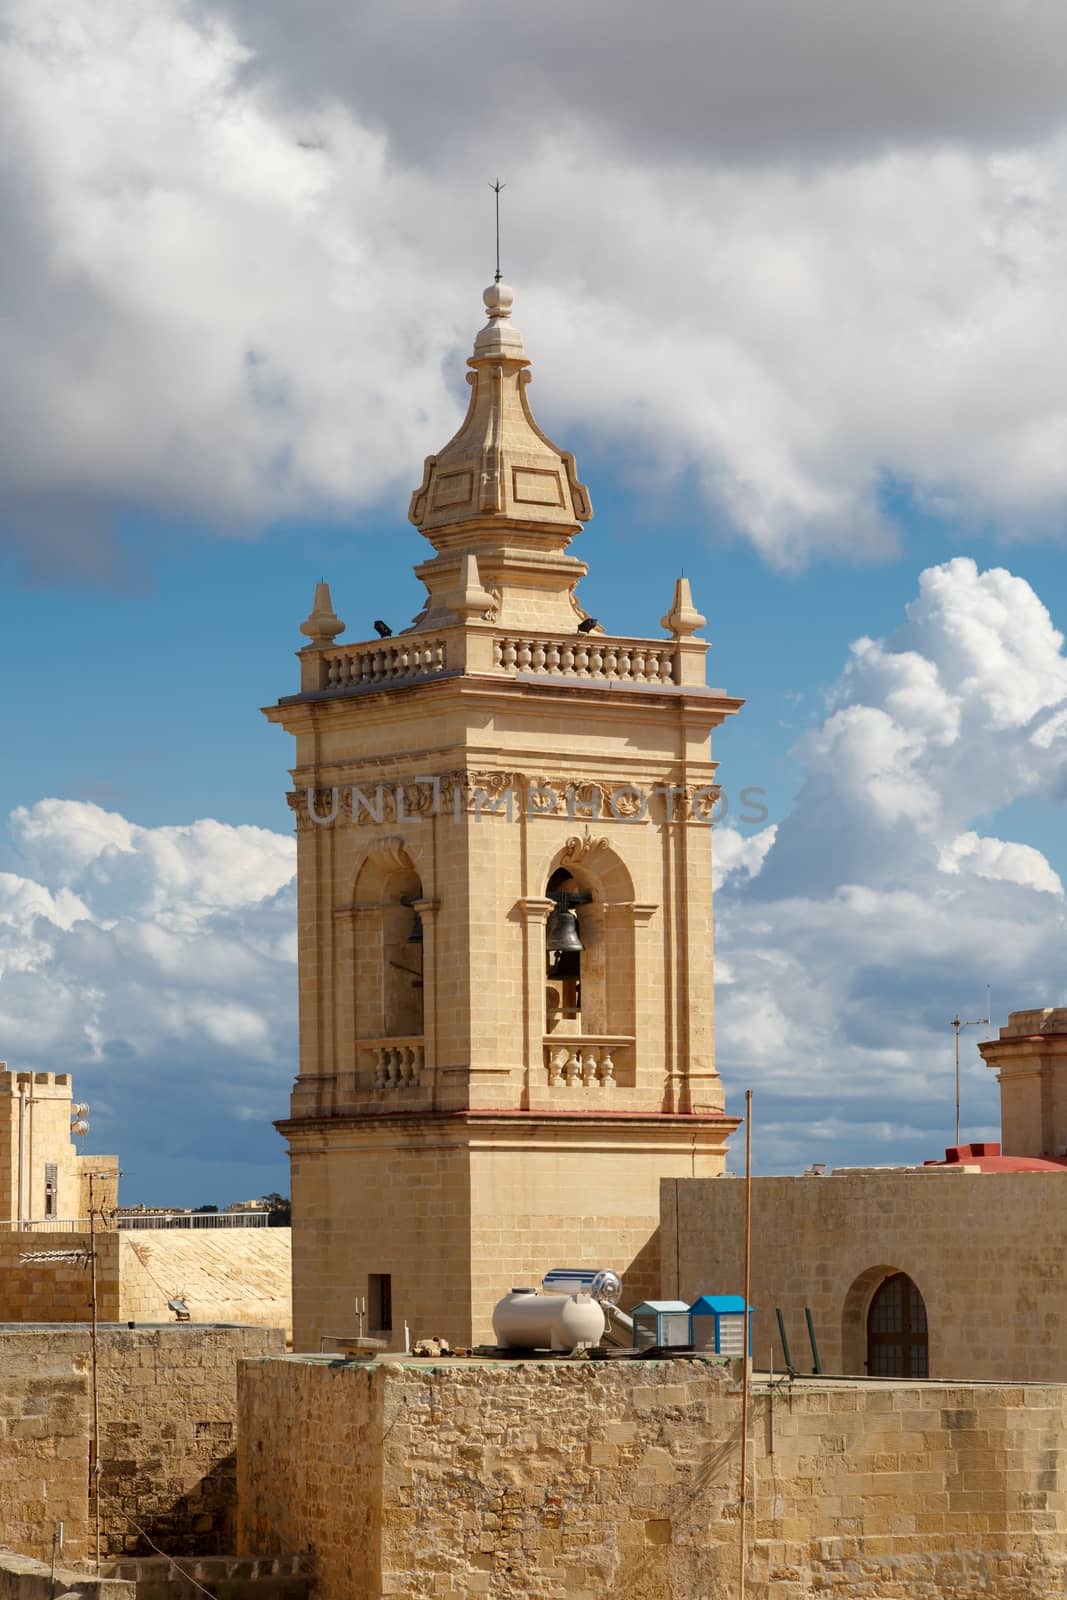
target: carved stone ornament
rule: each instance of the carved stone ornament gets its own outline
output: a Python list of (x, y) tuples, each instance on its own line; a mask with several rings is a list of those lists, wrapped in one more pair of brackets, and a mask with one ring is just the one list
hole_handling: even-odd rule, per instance
[(590, 836), (582, 837), (572, 836), (566, 840), (561, 856), (561, 863), (565, 865), (588, 865), (598, 853), (606, 850), (610, 853), (611, 847), (609, 841), (602, 836)]

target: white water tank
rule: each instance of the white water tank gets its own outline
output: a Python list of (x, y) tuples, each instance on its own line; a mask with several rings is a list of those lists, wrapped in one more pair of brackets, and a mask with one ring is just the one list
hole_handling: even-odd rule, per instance
[(533, 1288), (518, 1288), (512, 1290), (497, 1303), (492, 1318), (497, 1347), (514, 1349), (547, 1349), (563, 1352), (572, 1351), (580, 1345), (595, 1346), (601, 1341), (607, 1325), (603, 1308), (587, 1293), (565, 1294), (538, 1294)]

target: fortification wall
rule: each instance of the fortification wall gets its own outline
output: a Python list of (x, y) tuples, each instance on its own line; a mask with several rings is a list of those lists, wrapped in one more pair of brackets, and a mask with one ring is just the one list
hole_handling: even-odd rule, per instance
[(181, 1299), (188, 1307), (193, 1322), (229, 1322), (291, 1331), (291, 1230), (287, 1228), (222, 1228), (217, 1229), (132, 1230), (119, 1234), (121, 1275), (119, 1320), (152, 1321), (170, 1319), (168, 1300)]
[[(734, 1592), (737, 1583), (740, 1390), (736, 1373), (706, 1362), (402, 1362), (366, 1365), (297, 1356), (242, 1363), (239, 1382), (238, 1549), (278, 1555), (311, 1546), (319, 1576), (319, 1600), (348, 1600), (352, 1594), (529, 1596), (533, 1600), (600, 1600), (605, 1594), (693, 1600)], [(1059, 1487), (1066, 1391), (1052, 1388), (808, 1383), (753, 1396), (751, 1415), (752, 1498), (749, 1521), (749, 1594), (753, 1600), (793, 1600), (833, 1590), (855, 1600), (987, 1596), (991, 1600), (1049, 1600), (1064, 1593), (1065, 1496)]]
[[(753, 1179), (751, 1303), (755, 1306), (753, 1348), (756, 1365), (782, 1364), (774, 1307), (782, 1307), (795, 1362), (811, 1368), (803, 1307), (811, 1307), (824, 1371), (862, 1374), (865, 1370), (867, 1310), (876, 1288), (891, 1272), (905, 1272), (923, 1296), (928, 1323), (929, 1377), (954, 1380), (1057, 1382), (1067, 1380), (1067, 1350), (1060, 1331), (1067, 1322), (1067, 1172), (977, 1173), (950, 1168)], [(691, 1301), (702, 1292), (739, 1293), (743, 1288), (744, 1184), (735, 1178), (681, 1179), (661, 1183), (661, 1255), (664, 1293)]]
[[(173, 1325), (153, 1328), (102, 1327), (99, 1331), (102, 1549), (106, 1555), (148, 1549), (126, 1516), (132, 1517), (170, 1554), (194, 1554), (232, 1547), (235, 1492), (236, 1376), (238, 1359), (284, 1348), (280, 1330)], [(65, 1523), (65, 1559), (73, 1565), (86, 1558), (92, 1536), (88, 1487), (92, 1425), (89, 1330), (85, 1323), (0, 1327), (0, 1541), (21, 1554), (47, 1560), (56, 1522)]]

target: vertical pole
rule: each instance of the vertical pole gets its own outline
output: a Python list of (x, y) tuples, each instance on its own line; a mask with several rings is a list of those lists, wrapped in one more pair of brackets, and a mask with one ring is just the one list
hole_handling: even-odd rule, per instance
[(746, 1090), (746, 1162), (745, 1185), (743, 1387), (742, 1394), (739, 1539), (739, 1577), (738, 1592), (739, 1600), (744, 1600), (746, 1589), (747, 1484), (748, 1464), (748, 1405), (750, 1381), (750, 1352), (751, 1340), (750, 1317), (751, 1213), (752, 1090)]
[(27, 1215), (26, 1194), (26, 1149), (27, 1091), (24, 1083), (19, 1089), (19, 1140), (18, 1163), (18, 1213), (20, 1230), (24, 1228)]
[(94, 1176), (91, 1172), (89, 1178), (90, 1261), (91, 1271), (91, 1373), (93, 1429), (91, 1484), (94, 1511), (95, 1571), (99, 1577), (100, 1569), (100, 1488), (99, 1479), (101, 1470), (100, 1453), (97, 1326), (98, 1305), (97, 1300), (97, 1258), (96, 1254)]
[(958, 1147), (960, 1140), (960, 1067), (959, 1046), (961, 1021), (957, 1013), (953, 1020), (955, 1035), (955, 1143)]

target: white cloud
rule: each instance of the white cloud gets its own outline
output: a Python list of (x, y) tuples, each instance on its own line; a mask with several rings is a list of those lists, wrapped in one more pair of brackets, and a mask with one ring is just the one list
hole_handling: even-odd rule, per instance
[(180, 827), (143, 828), (85, 802), (46, 800), (12, 814), (10, 835), (24, 856), (24, 873), (0, 875), (0, 1037), (7, 1060), (20, 1068), (73, 1071), (78, 1095), (92, 1102), (95, 1148), (114, 1140), (137, 1197), (150, 1199), (169, 1158), (196, 1156), (225, 1173), (262, 1166), (278, 1182), (284, 1152), (266, 1117), (253, 1126), (241, 1110), (254, 1098), (283, 1113), (296, 1061), (294, 841), (255, 827), (228, 827), (209, 819)]
[(729, 824), (717, 824), (714, 829), (713, 844), (713, 885), (716, 890), (731, 877), (742, 873), (747, 880), (757, 876), (774, 841), (776, 830), (774, 825), (760, 829), (757, 833), (746, 836)]
[(956, 875), (967, 870), (980, 877), (1016, 883), (1043, 892), (1063, 896), (1063, 888), (1060, 879), (1041, 852), (1028, 845), (1008, 842), (994, 838), (982, 838), (974, 832), (966, 832), (941, 849), (938, 862), (940, 872)]
[[(0, 271), (0, 476), (9, 510), (0, 533), (39, 565), (101, 565), (107, 520), (131, 505), (240, 530), (283, 516), (350, 514), (385, 500), (399, 518), (425, 452), (441, 445), (459, 416), (463, 363), (490, 254), (484, 150), (507, 163), (506, 266), (514, 267), (542, 418), (564, 438), (581, 427), (630, 461), (635, 478), (682, 474), (773, 563), (798, 564), (817, 551), (876, 556), (895, 540), (885, 489), (916, 496), (934, 516), (981, 519), (1010, 535), (1058, 535), (1067, 501), (1067, 262), (1066, 52), (1053, 4), (969, 6), (866, 8), (825, 0), (803, 11), (730, 0), (699, 9), (674, 0), (673, 26), (635, 8), (604, 37), (602, 8), (556, 10), (558, 29), (469, 0), (442, 13), (422, 0), (391, 8), (196, 6), (190, 0), (2, 1), (9, 31), (0, 49), (0, 207), (7, 241)], [(469, 93), (471, 64), (503, 25), (511, 71)]]
[[(1067, 1000), (1062, 958), (1067, 922), (1061, 878), (1035, 846), (998, 837), (977, 825), (1028, 794), (1058, 802), (1067, 755), (1058, 737), (1035, 738), (1035, 730), (1059, 729), (1067, 709), (1067, 665), (1062, 638), (1029, 585), (1008, 573), (960, 559), (926, 571), (902, 626), (886, 641), (859, 640), (831, 696), (831, 710), (798, 749), (808, 769), (792, 812), (782, 820), (756, 877), (731, 876), (718, 900), (718, 945), (733, 981), (719, 992), (717, 1031), (720, 1064), (734, 1098), (749, 1082), (761, 1091), (766, 1119), (775, 1125), (763, 1159), (788, 1169), (822, 1158), (840, 1163), (933, 1157), (952, 1137), (952, 1015), (981, 1016), (988, 982), (997, 1014)], [(997, 1122), (995, 1083), (973, 1048), (980, 1029), (964, 1036), (964, 1130)], [(885, 1112), (878, 1132), (871, 1107)]]

